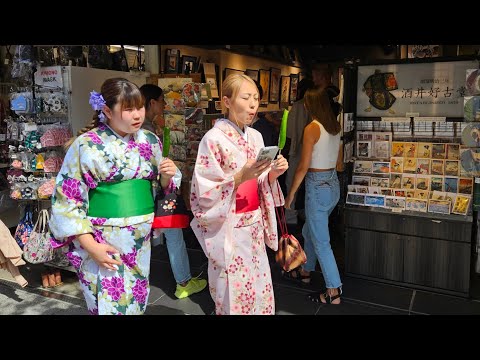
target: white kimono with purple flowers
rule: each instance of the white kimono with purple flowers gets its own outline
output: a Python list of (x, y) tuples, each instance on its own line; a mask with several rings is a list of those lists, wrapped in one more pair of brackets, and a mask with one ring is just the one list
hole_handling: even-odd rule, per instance
[(192, 211), (194, 215), (191, 226), (209, 261), (208, 268), (209, 288), (216, 307), (216, 314), (235, 314), (239, 315), (262, 314), (275, 314), (275, 306), (271, 275), (265, 244), (274, 250), (278, 249), (277, 226), (274, 206), (284, 205), (284, 198), (277, 184), (270, 186), (268, 179), (268, 172), (264, 172), (258, 179), (258, 192), (260, 207), (256, 210), (240, 213), (236, 212), (236, 190), (234, 190), (234, 176), (244, 166), (248, 159), (255, 159), (264, 144), (262, 136), (257, 130), (246, 127), (246, 137), (239, 133), (242, 131), (227, 119), (217, 121), (213, 129), (207, 132), (200, 143), (192, 183), (190, 199)]
[[(154, 213), (124, 218), (99, 218), (87, 216), (89, 204), (88, 197), (89, 189), (95, 188), (99, 182), (114, 182), (135, 179), (148, 179), (156, 182), (160, 162), (162, 161), (161, 144), (157, 136), (149, 131), (141, 129), (136, 133), (124, 139), (106, 125), (102, 125), (78, 137), (68, 150), (61, 169), (56, 179), (56, 186), (52, 200), (52, 217), (50, 221), (50, 229), (53, 236), (52, 242), (57, 246), (68, 245), (67, 256), (78, 274), (89, 312), (93, 314), (142, 314), (145, 310), (149, 293), (149, 277), (151, 248), (150, 241), (150, 234)], [(97, 242), (110, 244), (118, 250), (122, 263), (115, 272), (99, 266), (80, 245), (76, 236), (91, 232)], [(170, 191), (180, 185), (181, 174), (178, 170), (169, 187)]]

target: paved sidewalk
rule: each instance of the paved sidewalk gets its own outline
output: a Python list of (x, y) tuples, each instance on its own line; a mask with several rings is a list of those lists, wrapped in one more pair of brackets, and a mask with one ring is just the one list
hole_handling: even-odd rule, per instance
[[(306, 299), (306, 294), (310, 291), (320, 289), (324, 286), (322, 276), (318, 271), (312, 275), (313, 286), (302, 286), (283, 279), (277, 266), (272, 259), (272, 277), (274, 286), (277, 315), (456, 315), (480, 315), (480, 300), (476, 299), (467, 299), (422, 291), (349, 277), (342, 276), (344, 291), (341, 305), (316, 304)], [(62, 270), (63, 285), (55, 288), (45, 289), (41, 288), (41, 273), (45, 269), (43, 265), (27, 265), (19, 268), (30, 284), (25, 288), (21, 288), (5, 270), (0, 270), (0, 314), (31, 315), (88, 315), (82, 293), (79, 288), (76, 274)], [(146, 315), (210, 315), (214, 313), (214, 305), (208, 290), (180, 300), (174, 296), (175, 285), (165, 246), (161, 245), (154, 248), (152, 252), (151, 275), (151, 290)], [(207, 277), (207, 261), (202, 251), (197, 249), (188, 249), (193, 276)]]

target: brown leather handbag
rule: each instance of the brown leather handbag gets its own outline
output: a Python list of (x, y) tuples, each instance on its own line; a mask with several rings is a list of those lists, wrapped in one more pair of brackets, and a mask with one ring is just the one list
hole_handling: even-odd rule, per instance
[(284, 271), (288, 272), (304, 264), (307, 260), (306, 255), (299, 242), (291, 233), (289, 235), (283, 206), (278, 208), (275, 208), (278, 222), (279, 222), (281, 232), (281, 236), (279, 240), (278, 249), (275, 256), (276, 262), (281, 266)]

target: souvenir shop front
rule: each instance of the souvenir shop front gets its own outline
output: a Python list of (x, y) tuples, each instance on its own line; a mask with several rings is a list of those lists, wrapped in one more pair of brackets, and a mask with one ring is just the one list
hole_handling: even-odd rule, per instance
[(480, 187), (478, 182), (480, 174), (480, 73), (478, 59), (440, 59), (408, 60), (378, 64), (358, 64), (346, 71), (345, 81), (349, 79), (350, 101), (346, 103), (343, 121), (344, 139), (344, 162), (352, 164), (348, 167), (352, 174), (346, 190), (344, 213), (345, 229), (345, 273), (351, 276), (464, 297), (471, 296), (471, 279), (475, 280), (480, 269), (476, 265), (478, 244), (476, 234)]

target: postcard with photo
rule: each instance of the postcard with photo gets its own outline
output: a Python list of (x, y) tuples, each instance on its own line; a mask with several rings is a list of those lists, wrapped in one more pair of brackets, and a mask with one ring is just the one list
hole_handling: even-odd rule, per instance
[(185, 117), (186, 116), (177, 114), (165, 113), (164, 117), (165, 121), (165, 126), (169, 127), (171, 131), (185, 131)]
[(444, 191), (446, 192), (457, 193), (458, 191), (458, 182), (459, 178), (457, 177), (449, 177), (445, 176), (444, 181)]
[(369, 188), (368, 186), (368, 193), (371, 194), (382, 195), (381, 190), (381, 188), (379, 187), (374, 187), (370, 186)]
[(372, 173), (377, 174), (389, 174), (390, 172), (390, 162), (385, 162), (373, 161), (372, 169)]
[(393, 191), (394, 195), (394, 196), (401, 197), (406, 197), (406, 193), (405, 190), (401, 189), (402, 190), (395, 190)]
[(390, 185), (389, 187), (393, 189), (400, 189), (402, 184), (402, 174), (390, 174)]
[(405, 193), (405, 197), (408, 198), (415, 198), (415, 190), (406, 190)]
[(369, 193), (369, 187), (367, 186), (355, 185), (355, 191), (353, 192), (365, 194)]
[(480, 177), (480, 148), (466, 148), (460, 147), (460, 176), (465, 177)]
[(422, 212), (427, 212), (428, 204), (428, 200), (418, 199), (407, 198), (406, 201), (406, 210)]
[(354, 176), (356, 175), (352, 176), (352, 183), (353, 185), (368, 186), (366, 187), (370, 186), (370, 177), (364, 176)]
[(406, 143), (402, 142), (392, 142), (391, 152), (391, 156), (394, 157), (403, 157), (404, 155), (405, 146), (403, 145)]
[(445, 144), (441, 143), (435, 143), (433, 144), (432, 145), (432, 158), (435, 159), (445, 159), (446, 155), (446, 149)]
[(381, 195), (385, 195), (392, 196), (393, 194), (393, 193), (392, 189), (388, 188), (381, 188)]
[(357, 141), (362, 141), (371, 142), (373, 139), (373, 133), (371, 132), (362, 132), (358, 131), (357, 134)]
[(449, 200), (451, 205), (451, 209), (450, 210), (452, 211), (456, 200), (457, 194), (455, 193), (450, 193), (446, 192), (445, 195), (445, 200)]
[(355, 192), (356, 185), (349, 185), (351, 184), (347, 185), (348, 192)]
[(170, 131), (170, 139), (171, 145), (186, 145), (186, 141), (185, 134), (183, 131)]
[(451, 205), (449, 200), (436, 200), (430, 199), (428, 205), (428, 212), (432, 213), (449, 214), (450, 214)]
[(170, 152), (169, 156), (174, 160), (181, 161), (185, 161), (187, 157), (187, 151), (184, 145), (172, 145), (170, 148)]
[(385, 188), (389, 188), (390, 186), (390, 178), (388, 177), (373, 177), (372, 175), (370, 182), (370, 186), (377, 187)]
[(198, 153), (198, 149), (200, 142), (201, 141), (192, 141), (187, 144), (187, 157), (191, 159), (195, 158), (196, 159)]
[(472, 197), (468, 196), (458, 194), (456, 197), (455, 203), (453, 208), (452, 213), (462, 215), (467, 215), (469, 209), (471, 198)]
[(431, 158), (432, 152), (432, 143), (425, 143), (421, 142), (417, 144), (417, 157), (420, 158)]
[(354, 165), (354, 169), (352, 170), (356, 173), (372, 173), (372, 161), (369, 161), (355, 160)]
[(377, 158), (382, 159), (386, 159), (390, 157), (390, 142), (386, 141), (376, 141), (374, 144), (374, 156)]
[(358, 158), (368, 158), (372, 157), (372, 151), (371, 142), (365, 141), (358, 141), (357, 144), (357, 152), (356, 154)]
[(417, 158), (416, 161), (416, 165), (417, 167), (416, 172), (417, 174), (428, 175), (430, 174), (430, 159), (426, 158)]
[(430, 194), (430, 199), (437, 200), (445, 200), (446, 192), (436, 191), (432, 191)]
[(390, 132), (375, 132), (374, 134), (374, 138), (375, 142), (379, 141), (383, 142), (384, 141), (391, 142), (392, 140), (392, 133)]
[(344, 148), (344, 163), (348, 163), (348, 162), (352, 161), (353, 156), (354, 142), (355, 141), (350, 141), (352, 142), (345, 143)]
[(189, 126), (187, 129), (187, 134), (186, 139), (189, 141), (201, 141), (202, 138), (204, 134), (204, 129), (203, 131), (202, 127), (197, 125), (198, 126)]
[(417, 175), (416, 178), (416, 188), (417, 190), (421, 190), (428, 191), (430, 188), (430, 176)]
[(352, 131), (354, 128), (353, 113), (344, 113), (344, 124), (343, 129), (344, 133), (346, 133)]
[(416, 177), (415, 175), (410, 175), (404, 174), (402, 177), (402, 188), (405, 189), (415, 189)]
[(432, 175), (444, 175), (444, 166), (445, 168), (444, 160), (434, 159), (431, 160), (431, 165), (430, 170)]
[(393, 173), (403, 173), (403, 169), (404, 159), (403, 157), (391, 157), (390, 164), (390, 172)]
[(199, 108), (186, 107), (185, 112), (185, 123), (188, 125), (201, 125), (203, 122), (203, 118), (204, 114), (203, 113), (203, 109)]
[(415, 190), (415, 194), (414, 198), (426, 200), (430, 199), (429, 198), (429, 191), (421, 190)]
[(444, 191), (443, 186), (444, 181), (443, 176), (431, 176), (430, 179), (430, 190), (433, 191)]
[(385, 207), (391, 209), (405, 209), (405, 207), (406, 199), (402, 197), (390, 196), (386, 196), (385, 199)]
[(445, 175), (452, 176), (459, 176), (459, 161), (455, 160), (445, 160)]
[(417, 153), (416, 147), (417, 149), (417, 144), (412, 142), (405, 142), (404, 145), (404, 157), (409, 158), (415, 158)]
[(446, 144), (447, 150), (447, 156), (446, 156), (448, 160), (459, 160), (460, 152), (460, 144), (459, 144), (449, 143), (451, 144)]
[(406, 173), (415, 174), (417, 171), (417, 163), (416, 158), (404, 158), (403, 172)]
[(364, 206), (365, 200), (365, 194), (361, 194), (348, 192), (347, 194), (346, 203), (348, 204), (359, 205)]
[(365, 195), (365, 206), (380, 207), (385, 207), (385, 196), (381, 195), (372, 195), (369, 194)]
[(473, 192), (473, 178), (465, 178), (461, 177), (459, 178), (458, 187), (458, 193), (463, 194), (471, 195)]

